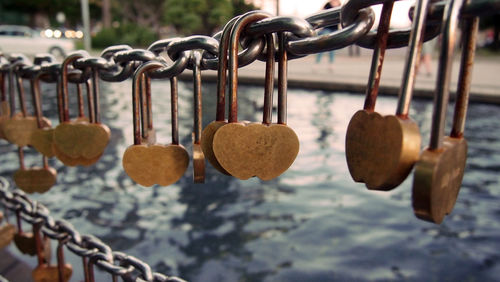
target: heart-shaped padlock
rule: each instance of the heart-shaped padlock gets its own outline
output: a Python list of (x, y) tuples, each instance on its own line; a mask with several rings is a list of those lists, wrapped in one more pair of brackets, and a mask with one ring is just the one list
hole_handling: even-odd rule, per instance
[[(23, 79), (22, 75), (24, 74), (23, 68), (27, 68), (29, 69), (33, 68), (27, 58), (23, 55), (13, 55), (14, 63), (12, 63), (9, 69), (8, 78), (11, 117), (3, 122), (2, 123), (2, 130), (5, 137), (9, 142), (20, 147), (30, 145), (32, 133), (38, 128), (37, 119), (33, 116), (28, 116), (27, 113), (24, 95)], [(20, 109), (20, 113), (15, 113), (15, 87), (17, 84), (17, 90)], [(50, 121), (45, 118), (40, 121), (45, 126), (50, 126)]]
[(178, 130), (177, 77), (172, 77), (170, 81), (171, 85), (172, 138), (172, 144), (167, 145), (155, 144), (143, 144), (141, 136), (141, 119), (147, 118), (143, 114), (139, 119), (141, 97), (139, 88), (142, 75), (149, 71), (157, 70), (166, 66), (165, 64), (155, 61), (151, 61), (140, 66), (134, 74), (133, 83), (133, 115), (134, 137), (134, 144), (128, 147), (123, 156), (122, 163), (125, 171), (130, 178), (139, 184), (146, 186), (151, 186), (155, 184), (163, 186), (167, 186), (176, 182), (184, 173), (189, 163), (189, 157), (184, 147), (179, 144)]
[(227, 124), (227, 120), (225, 118), (225, 111), (226, 101), (225, 96), (228, 54), (229, 43), (231, 32), (235, 22), (240, 17), (235, 17), (225, 25), (221, 35), (219, 47), (219, 59), (217, 73), (217, 92), (216, 115), (216, 119), (206, 126), (203, 130), (201, 136), (201, 147), (206, 158), (212, 166), (222, 173), (228, 175), (230, 175), (219, 163), (213, 151), (213, 138), (218, 129)]
[(83, 52), (77, 52), (67, 57), (64, 61), (61, 67), (61, 81), (62, 97), (60, 97), (59, 110), (62, 114), (62, 122), (54, 129), (53, 148), (56, 157), (68, 166), (81, 165), (87, 166), (95, 163), (103, 153), (110, 139), (110, 129), (100, 122), (98, 79), (98, 74), (97, 70), (92, 69), (92, 94), (89, 91), (88, 96), (92, 95), (93, 101), (94, 111), (89, 108), (90, 118), (95, 115), (95, 120), (88, 121), (80, 119), (70, 121), (68, 109), (68, 65), (79, 59), (85, 59), (89, 55)]
[(5, 223), (0, 226), (0, 249), (2, 249), (9, 245), (12, 241), (14, 238), (15, 231), (15, 227), (14, 225), (9, 223)]
[[(233, 176), (243, 180), (255, 176), (263, 180), (270, 180), (280, 175), (289, 168), (298, 154), (299, 144), (297, 136), (293, 130), (286, 125), (286, 72), (280, 72), (279, 78), (281, 81), (277, 84), (283, 87), (279, 89), (278, 106), (278, 124), (271, 124), (273, 75), (274, 61), (274, 40), (271, 35), (267, 35), (267, 47), (266, 80), (263, 122), (250, 124), (238, 122), (237, 117), (237, 73), (238, 69), (237, 52), (240, 33), (249, 24), (269, 16), (259, 11), (242, 15), (235, 23), (231, 35), (229, 55), (229, 64), (230, 104), (229, 123), (218, 129), (213, 138), (213, 151), (220, 165)], [(286, 53), (284, 48), (280, 48), (280, 62), (285, 70), (286, 70)]]
[(419, 156), (421, 141), (418, 125), (408, 117), (409, 105), (413, 88), (413, 81), (418, 51), (421, 47), (422, 24), (417, 26), (415, 20), (412, 30), (412, 37), (408, 51), (405, 74), (399, 98), (396, 115), (383, 116), (374, 111), (384, 56), (387, 42), (390, 18), (394, 1), (384, 2), (377, 32), (377, 45), (373, 52), (372, 62), (364, 109), (356, 112), (349, 123), (346, 135), (346, 158), (350, 174), (356, 182), (364, 182), (368, 189), (377, 190), (390, 190), (396, 187), (405, 180)]
[[(10, 118), (10, 106), (7, 100), (7, 98), (5, 86), (6, 75), (4, 72), (0, 72), (0, 138), (5, 140), (5, 136), (3, 132), (3, 122)], [(0, 55), (0, 69), (5, 68), (3, 67), (9, 64), (8, 60), (4, 57)]]
[(422, 153), (419, 161), (416, 165), (415, 169), (412, 193), (412, 199), (414, 212), (417, 217), (435, 223), (441, 223), (446, 215), (450, 214), (455, 204), (461, 186), (467, 158), (467, 143), (463, 135), (470, 87), (476, 42), (476, 37), (478, 26), (478, 18), (471, 18), (465, 19), (462, 37), (462, 56), (452, 128), (450, 136), (443, 136), (446, 118), (453, 54), (455, 43), (457, 20), (463, 2), (455, 0), (447, 3), (443, 20), (442, 33), (443, 34), (436, 87), (430, 142), (428, 147)]

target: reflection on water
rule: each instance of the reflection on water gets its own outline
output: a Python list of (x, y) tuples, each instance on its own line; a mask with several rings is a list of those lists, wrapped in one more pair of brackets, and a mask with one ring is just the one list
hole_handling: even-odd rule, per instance
[[(191, 166), (179, 182), (169, 187), (144, 188), (133, 184), (121, 168), (121, 155), (132, 142), (130, 81), (119, 84), (103, 84), (102, 110), (103, 120), (112, 130), (112, 140), (100, 162), (92, 167), (65, 168), (56, 159), (50, 162), (58, 171), (58, 185), (46, 194), (32, 196), (48, 206), (54, 217), (69, 219), (80, 232), (95, 234), (117, 250), (142, 258), (157, 271), (183, 277), (193, 281), (314, 281), (375, 280), (461, 281), (468, 280), (479, 281), (496, 280), (500, 275), (500, 208), (499, 201), (500, 139), (497, 106), (476, 104), (470, 106), (466, 132), (469, 143), (469, 157), (463, 186), (453, 214), (439, 226), (417, 220), (411, 210), (411, 176), (397, 189), (388, 193), (371, 191), (351, 180), (345, 161), (344, 144), (346, 129), (350, 118), (363, 104), (363, 96), (342, 94), (326, 95), (322, 91), (289, 90), (288, 124), (298, 133), (301, 147), (299, 155), (290, 169), (279, 178), (266, 182), (255, 179), (243, 181), (219, 174), (212, 167), (207, 168), (206, 185), (193, 184)], [(154, 120), (159, 142), (170, 143), (169, 82), (153, 82)], [(192, 110), (191, 83), (181, 83), (179, 106), (180, 140), (191, 152)], [(260, 121), (263, 90), (259, 87), (240, 87), (239, 120)], [(411, 113), (421, 128), (424, 144), (428, 140), (432, 107), (430, 100), (412, 102)], [(18, 166), (15, 147), (1, 143), (1, 175), (11, 176)], [(215, 85), (204, 85), (204, 125), (208, 124), (215, 116)], [(57, 124), (53, 88), (44, 84), (44, 112)], [(392, 114), (396, 107), (396, 99), (380, 97), (377, 103), (377, 112)], [(75, 282), (81, 277), (80, 259), (68, 254), (68, 260), (75, 266)], [(36, 164), (41, 159), (27, 149), (26, 164)], [(34, 266), (34, 259), (22, 257)]]

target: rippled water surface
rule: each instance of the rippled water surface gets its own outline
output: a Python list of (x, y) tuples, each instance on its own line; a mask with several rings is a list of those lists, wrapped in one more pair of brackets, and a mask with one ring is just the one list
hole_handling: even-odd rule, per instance
[[(56, 159), (50, 162), (58, 170), (58, 185), (45, 194), (32, 196), (49, 207), (54, 217), (68, 219), (82, 233), (95, 234), (117, 251), (122, 251), (145, 260), (156, 271), (171, 275), (178, 275), (191, 281), (330, 281), (399, 280), (422, 281), (491, 281), (500, 279), (500, 127), (498, 106), (479, 104), (470, 105), (466, 131), (469, 147), (467, 166), (462, 188), (453, 213), (439, 226), (415, 219), (411, 207), (411, 176), (398, 188), (390, 192), (372, 192), (351, 179), (345, 161), (344, 142), (347, 125), (354, 112), (363, 106), (363, 96), (290, 89), (288, 95), (288, 122), (300, 138), (300, 153), (291, 168), (280, 177), (271, 181), (250, 180), (242, 181), (219, 174), (207, 164), (206, 184), (193, 184), (191, 166), (179, 182), (169, 187), (144, 188), (134, 184), (123, 171), (121, 164), (122, 154), (132, 142), (130, 82), (102, 85), (102, 119), (112, 130), (112, 140), (99, 163), (91, 167), (65, 168)], [(154, 120), (159, 142), (170, 143), (169, 83), (154, 81), (153, 86)], [(180, 83), (180, 141), (191, 153), (192, 107), (192, 88), (190, 83)], [(259, 87), (240, 87), (239, 118), (254, 121), (261, 119), (263, 89)], [(411, 114), (421, 127), (424, 143), (428, 141), (432, 106), (429, 100), (417, 100), (412, 103)], [(10, 177), (18, 166), (15, 147), (1, 142), (1, 174)], [(203, 85), (204, 124), (208, 124), (215, 116), (215, 85)], [(44, 114), (56, 119), (53, 89), (45, 85)], [(383, 114), (394, 113), (396, 106), (396, 99), (380, 97), (376, 109)], [(68, 252), (67, 258), (73, 265), (75, 272), (73, 281), (81, 281), (81, 260)], [(40, 159), (27, 150), (26, 165), (36, 164)], [(32, 266), (36, 259), (18, 255)], [(99, 281), (110, 276), (101, 272)], [(19, 254), (11, 245), (11, 252)]]

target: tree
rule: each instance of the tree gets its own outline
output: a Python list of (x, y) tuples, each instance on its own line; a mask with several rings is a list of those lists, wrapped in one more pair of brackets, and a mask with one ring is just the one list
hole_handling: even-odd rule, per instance
[(211, 35), (220, 28), (237, 13), (239, 14), (254, 8), (253, 5), (245, 4), (245, 0), (166, 0), (164, 8), (164, 15), (163, 22), (174, 26), (179, 33), (187, 35), (194, 34)]

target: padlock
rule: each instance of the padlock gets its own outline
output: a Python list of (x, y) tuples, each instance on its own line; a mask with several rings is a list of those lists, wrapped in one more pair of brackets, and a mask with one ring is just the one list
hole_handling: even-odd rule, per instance
[(415, 215), (421, 219), (439, 224), (453, 209), (461, 186), (467, 158), (467, 142), (463, 135), (471, 81), (478, 25), (478, 18), (464, 18), (465, 24), (462, 36), (463, 41), (461, 65), (452, 128), (450, 136), (444, 136), (444, 132), (449, 94), (449, 88), (452, 66), (452, 62), (458, 17), (463, 1), (454, 0), (447, 3), (444, 14), (442, 30), (443, 39), (442, 39), (434, 104), (430, 141), (429, 145), (422, 153), (419, 161), (416, 165), (415, 169), (412, 193), (412, 202)]
[(166, 66), (161, 62), (151, 61), (140, 66), (134, 74), (132, 91), (133, 111), (134, 144), (128, 147), (124, 153), (122, 163), (125, 171), (130, 178), (139, 184), (147, 187), (156, 184), (163, 186), (167, 186), (174, 183), (179, 180), (186, 170), (189, 163), (189, 157), (185, 148), (179, 144), (178, 127), (178, 110), (177, 77), (170, 78), (171, 91), (172, 137), (172, 143), (166, 146), (159, 144), (144, 144), (141, 135), (141, 120), (147, 116), (140, 115), (140, 86), (142, 75), (149, 71), (152, 71)]
[[(15, 227), (14, 225), (7, 222), (3, 223), (5, 224), (1, 224), (0, 229), (0, 249), (2, 249), (9, 245), (12, 241), (14, 237), (15, 231)], [(2, 223), (4, 216), (2, 212), (0, 212), (0, 223)]]
[[(33, 228), (32, 232), (24, 232), (22, 228), (21, 216), (19, 211), (16, 211), (17, 229), (16, 233), (14, 235), (13, 240), (15, 245), (20, 252), (27, 255), (32, 256), (37, 255), (37, 250), (35, 234), (37, 223), (33, 224)], [(45, 237), (41, 241), (41, 254), (44, 259), (50, 259), (51, 254), (50, 251), (50, 240)]]
[(61, 67), (61, 90), (62, 97), (60, 98), (59, 111), (62, 112), (62, 122), (54, 129), (53, 146), (54, 152), (57, 158), (65, 164), (69, 166), (82, 165), (88, 166), (93, 164), (99, 160), (109, 142), (110, 136), (110, 131), (108, 127), (100, 123), (100, 116), (98, 94), (96, 84), (99, 78), (94, 73), (92, 77), (94, 109), (95, 120), (88, 122), (84, 120), (74, 120), (70, 121), (69, 117), (68, 102), (68, 65), (78, 59), (87, 57), (87, 54), (83, 52), (77, 52), (67, 57), (64, 61)]
[(235, 20), (239, 17), (235, 17), (224, 26), (221, 36), (219, 47), (219, 57), (217, 77), (217, 92), (216, 115), (216, 119), (209, 124), (203, 129), (201, 137), (201, 146), (205, 157), (213, 167), (223, 174), (230, 175), (219, 163), (213, 151), (213, 138), (218, 129), (227, 124), (227, 120), (225, 118), (225, 111), (226, 101), (225, 96), (227, 68), (227, 60), (230, 37)]
[(263, 180), (270, 180), (280, 175), (289, 168), (297, 156), (299, 148), (299, 141), (294, 131), (286, 125), (286, 53), (284, 48), (280, 48), (280, 63), (285, 71), (282, 75), (279, 85), (285, 85), (279, 92), (278, 103), (278, 124), (271, 124), (272, 100), (272, 94), (274, 59), (274, 48), (272, 35), (267, 35), (266, 85), (265, 90), (264, 115), (262, 123), (246, 123), (238, 122), (237, 115), (237, 97), (238, 45), (240, 33), (249, 24), (267, 17), (267, 13), (257, 12), (250, 12), (240, 17), (235, 23), (231, 35), (229, 54), (229, 64), (230, 104), (229, 123), (218, 129), (214, 136), (213, 143), (213, 151), (218, 161), (226, 171), (233, 176), (243, 180), (256, 176)]
[(364, 109), (356, 112), (349, 123), (346, 135), (346, 158), (350, 174), (356, 182), (364, 182), (367, 188), (373, 190), (391, 190), (404, 181), (419, 158), (421, 138), (418, 126), (408, 115), (415, 73), (415, 68), (422, 40), (422, 28), (426, 9), (420, 10), (419, 21), (413, 21), (412, 34), (407, 56), (405, 75), (398, 101), (398, 108), (395, 115), (383, 116), (374, 111), (388, 34), (390, 18), (394, 1), (384, 2), (377, 34), (378, 47), (373, 50), (372, 62)]
[[(5, 139), (5, 136), (3, 132), (3, 125), (2, 125), (4, 121), (10, 118), (10, 107), (7, 98), (5, 86), (5, 74), (4, 72), (0, 72), (0, 139)], [(0, 58), (0, 68), (1, 68), (9, 63), (3, 56), (1, 57)]]
[(24, 164), (24, 155), (23, 148), (19, 147), (18, 150), (18, 154), (20, 165), (20, 169), (15, 172), (13, 176), (14, 181), (19, 188), (25, 192), (30, 194), (35, 193), (44, 193), (51, 189), (50, 188), (54, 186), (57, 180), (57, 174), (56, 170), (48, 165), (47, 157), (42, 156), (43, 167), (32, 167), (26, 168)]
[(200, 67), (202, 54), (198, 51), (192, 52), (191, 60), (193, 67), (193, 93), (194, 91), (193, 100), (194, 115), (193, 134), (193, 177), (194, 183), (205, 183), (205, 157), (200, 142), (202, 130), (202, 104), (201, 81), (201, 72)]
[[(2, 124), (2, 130), (7, 140), (11, 143), (21, 147), (30, 145), (32, 134), (38, 127), (37, 119), (33, 116), (28, 116), (27, 113), (24, 95), (24, 89), (21, 76), (17, 72), (19, 65), (14, 63), (10, 68), (8, 73), (9, 81), (8, 80), (9, 87), (11, 115), (9, 119), (5, 120)], [(14, 84), (17, 83), (17, 90), (20, 107), (20, 112), (15, 114), (15, 103)], [(43, 126), (50, 126), (50, 121), (46, 118), (41, 121)]]
[(64, 256), (64, 251), (63, 247), (65, 242), (69, 239), (69, 235), (65, 238), (58, 240), (57, 253), (57, 265), (52, 265), (48, 262), (38, 265), (32, 272), (32, 277), (35, 282), (50, 282), (54, 281), (65, 282), (69, 281), (72, 275), (73, 270), (71, 264), (65, 263)]
[(48, 74), (41, 71), (37, 74), (34, 78), (30, 79), (31, 90), (32, 94), (33, 106), (37, 123), (38, 128), (32, 133), (30, 144), (39, 152), (44, 156), (49, 158), (54, 156), (53, 147), (53, 128), (45, 126), (42, 122), (44, 118), (42, 109), (40, 85), (40, 81), (42, 77), (48, 76)]

